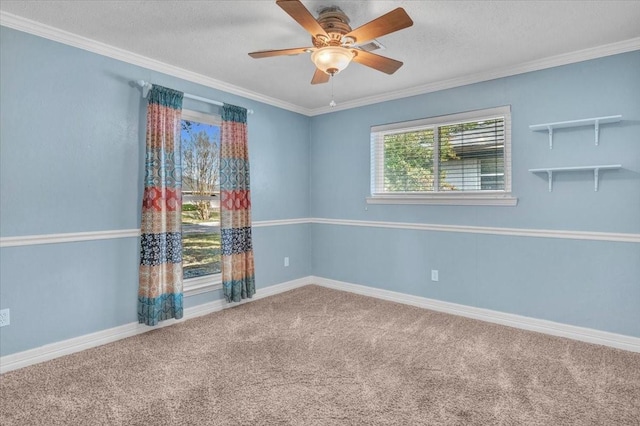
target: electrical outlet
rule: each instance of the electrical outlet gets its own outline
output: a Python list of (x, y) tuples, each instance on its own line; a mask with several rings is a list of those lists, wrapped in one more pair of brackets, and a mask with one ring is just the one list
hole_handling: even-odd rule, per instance
[(0, 327), (6, 326), (10, 324), (10, 311), (7, 307), (7, 309), (4, 309), (0, 310)]
[(439, 281), (439, 277), (438, 270), (431, 270), (431, 280), (436, 282)]
[(284, 257), (284, 267), (288, 267), (289, 265), (289, 257)]

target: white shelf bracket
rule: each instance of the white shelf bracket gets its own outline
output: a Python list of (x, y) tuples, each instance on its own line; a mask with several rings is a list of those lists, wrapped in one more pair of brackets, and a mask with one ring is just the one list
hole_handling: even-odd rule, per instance
[(554, 129), (558, 129), (587, 126), (594, 126), (595, 136), (595, 145), (599, 146), (599, 130), (600, 124), (607, 124), (620, 122), (622, 118), (622, 115), (615, 115), (613, 116), (606, 116), (583, 119), (559, 122), (529, 125), (529, 128), (533, 131), (547, 131), (549, 138), (549, 148), (553, 149), (553, 133)]
[(552, 193), (553, 187), (553, 172), (563, 173), (561, 172), (588, 171), (592, 171), (594, 176), (594, 191), (598, 191), (599, 187), (599, 170), (614, 170), (623, 168), (621, 164), (612, 164), (610, 165), (600, 165), (586, 166), (566, 167), (544, 168), (533, 169), (529, 169), (530, 172), (535, 173), (546, 173), (548, 177), (548, 191)]

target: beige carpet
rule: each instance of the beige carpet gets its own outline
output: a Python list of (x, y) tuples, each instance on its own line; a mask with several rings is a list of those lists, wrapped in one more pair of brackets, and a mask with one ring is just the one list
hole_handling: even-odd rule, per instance
[(12, 425), (617, 425), (640, 425), (640, 354), (528, 332), (314, 286), (308, 286), (72, 355), (0, 375), (0, 425)]

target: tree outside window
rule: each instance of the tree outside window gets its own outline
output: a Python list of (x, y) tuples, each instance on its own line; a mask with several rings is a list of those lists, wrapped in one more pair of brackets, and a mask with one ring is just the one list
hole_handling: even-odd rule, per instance
[(183, 273), (185, 279), (200, 277), (220, 273), (220, 225), (219, 170), (220, 125), (190, 119), (188, 112), (183, 111), (181, 134), (182, 156), (182, 193)]

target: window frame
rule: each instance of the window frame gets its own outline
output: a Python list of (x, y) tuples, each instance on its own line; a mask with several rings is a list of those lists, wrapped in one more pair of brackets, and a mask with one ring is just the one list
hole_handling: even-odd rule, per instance
[[(185, 279), (183, 277), (183, 294), (186, 296), (191, 296), (207, 292), (218, 290), (222, 288), (222, 274), (221, 273), (207, 275)], [(186, 109), (182, 109), (181, 116), (181, 120), (187, 120), (221, 127), (222, 123), (222, 119), (219, 114), (211, 113), (205, 113), (198, 111)]]
[[(372, 126), (370, 134), (371, 163), (370, 180), (370, 194), (366, 199), (367, 204), (425, 204), (515, 206), (518, 199), (512, 195), (511, 132), (511, 106), (507, 105), (498, 107), (470, 111), (415, 120)], [(432, 128), (434, 132), (434, 158), (439, 159), (439, 143), (437, 137), (439, 127), (459, 123), (492, 119), (498, 117), (504, 117), (504, 190), (452, 191), (438, 191), (439, 171), (439, 161), (434, 161), (433, 172), (436, 182), (433, 191), (415, 192), (376, 192), (384, 178), (384, 156), (379, 154), (384, 148), (384, 135), (393, 133), (417, 131)]]

